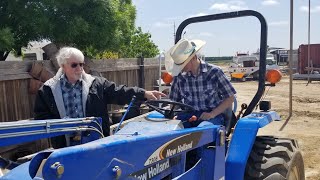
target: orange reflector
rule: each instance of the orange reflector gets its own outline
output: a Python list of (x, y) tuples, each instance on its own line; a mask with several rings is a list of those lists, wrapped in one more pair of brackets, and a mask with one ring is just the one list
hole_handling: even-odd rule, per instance
[(162, 77), (161, 77), (164, 83), (166, 84), (170, 84), (173, 80), (173, 78), (171, 74), (167, 72), (163, 72), (165, 73), (162, 73)]
[(244, 77), (245, 73), (231, 73), (231, 77), (234, 78), (240, 79)]
[(278, 83), (281, 79), (282, 77), (282, 75), (280, 71), (275, 69), (270, 69), (272, 70), (267, 70), (266, 76), (266, 80), (271, 83), (274, 84)]

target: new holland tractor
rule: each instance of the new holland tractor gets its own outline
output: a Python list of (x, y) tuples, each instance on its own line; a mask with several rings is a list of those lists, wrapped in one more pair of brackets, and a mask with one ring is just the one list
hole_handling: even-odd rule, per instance
[[(260, 13), (249, 10), (188, 18), (182, 22), (177, 30), (176, 43), (181, 37), (182, 30), (189, 24), (200, 22), (250, 16), (258, 18), (261, 24), (260, 55), (260, 65), (258, 90), (242, 116), (237, 119), (232, 111), (226, 112), (226, 126), (209, 125), (200, 127), (184, 128), (183, 121), (173, 118), (177, 113), (186, 112), (192, 112), (193, 108), (184, 104), (167, 100), (150, 101), (144, 102), (156, 110), (129, 120), (111, 127), (112, 135), (107, 137), (103, 137), (100, 118), (93, 117), (73, 119), (33, 120), (28, 121), (8, 122), (0, 124), (0, 148), (12, 145), (62, 135), (70, 137), (76, 134), (82, 138), (70, 138), (70, 146), (58, 149), (49, 149), (20, 158), (16, 161), (0, 157), (1, 179), (14, 180), (30, 179), (47, 180), (82, 179), (86, 180), (97, 179), (137, 179), (141, 180), (152, 179), (164, 180), (169, 179), (193, 179), (238, 180), (245, 179), (304, 180), (304, 169), (303, 160), (296, 140), (285, 138), (278, 138), (271, 136), (257, 136), (257, 131), (280, 117), (275, 112), (271, 111), (268, 103), (260, 103), (261, 112), (252, 112), (263, 95), (266, 84), (265, 79), (266, 67), (265, 63), (267, 42), (267, 25), (265, 19)], [(198, 157), (191, 167), (187, 167), (194, 156)], [(169, 104), (165, 107), (156, 104)]]

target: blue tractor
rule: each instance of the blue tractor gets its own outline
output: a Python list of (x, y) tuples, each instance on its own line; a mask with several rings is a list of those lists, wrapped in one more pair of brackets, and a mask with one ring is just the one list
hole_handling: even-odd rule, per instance
[[(156, 110), (151, 112), (131, 119), (111, 127), (112, 135), (107, 137), (103, 137), (100, 118), (93, 117), (74, 119), (62, 119), (16, 122), (0, 123), (0, 148), (12, 145), (62, 135), (69, 136), (70, 146), (59, 149), (49, 149), (20, 158), (16, 162), (0, 157), (0, 179), (16, 180), (27, 179), (60, 179), (137, 179), (141, 180), (152, 179), (164, 180), (169, 179), (211, 179), (220, 180), (263, 179), (304, 180), (304, 170), (303, 159), (296, 140), (284, 138), (278, 138), (271, 136), (257, 136), (257, 131), (275, 120), (279, 120), (277, 113), (269, 110), (269, 104), (265, 102), (260, 102), (266, 85), (265, 78), (266, 68), (267, 26), (264, 17), (257, 11), (245, 10), (240, 11), (189, 18), (182, 22), (177, 30), (176, 43), (181, 37), (182, 31), (188, 24), (207, 21), (249, 16), (253, 16), (259, 19), (261, 26), (260, 59), (259, 83), (257, 92), (241, 117), (237, 119), (231, 109), (226, 114), (226, 122), (225, 126), (210, 125), (201, 127), (183, 128), (183, 121), (171, 119), (177, 113), (193, 111), (191, 106), (168, 100), (149, 101), (145, 103)], [(259, 102), (263, 112), (252, 112)], [(172, 105), (168, 108), (156, 105), (160, 103)], [(194, 157), (198, 158), (188, 167)]]

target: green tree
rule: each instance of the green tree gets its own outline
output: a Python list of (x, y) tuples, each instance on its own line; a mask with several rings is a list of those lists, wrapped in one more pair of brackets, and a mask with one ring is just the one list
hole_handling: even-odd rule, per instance
[(134, 25), (136, 13), (135, 6), (133, 6), (131, 0), (56, 0), (24, 0), (22, 1), (0, 0), (0, 43), (4, 43), (0, 47), (0, 60), (5, 60), (7, 53), (12, 50), (19, 52), (22, 47), (26, 47), (28, 42), (46, 39), (56, 44), (58, 47), (66, 45), (74, 46), (84, 51), (87, 49), (94, 49), (95, 52), (105, 52), (103, 51), (119, 52), (119, 47), (124, 47), (130, 43), (130, 39), (135, 29)]
[(6, 58), (9, 54), (11, 48), (13, 47), (14, 43), (14, 39), (13, 34), (10, 29), (11, 28), (2, 28), (4, 29), (0, 29), (0, 60), (2, 59), (6, 59)]
[(123, 46), (121, 49), (120, 56), (123, 57), (138, 57), (142, 55), (144, 57), (154, 57), (159, 54), (159, 51), (157, 45), (155, 45), (151, 39), (151, 34), (149, 33), (143, 33), (140, 26), (135, 31), (133, 35), (131, 36), (131, 40), (128, 46)]
[(26, 46), (29, 40), (39, 40), (42, 36), (38, 33), (42, 31), (40, 24), (43, 24), (42, 19), (41, 13), (38, 9), (40, 8), (35, 7), (34, 3), (23, 1), (24, 2), (19, 1), (1, 0), (0, 3), (0, 43), (5, 43), (0, 46), (0, 60), (5, 60), (5, 59), (11, 50), (15, 50), (19, 56), (21, 53), (21, 47)]

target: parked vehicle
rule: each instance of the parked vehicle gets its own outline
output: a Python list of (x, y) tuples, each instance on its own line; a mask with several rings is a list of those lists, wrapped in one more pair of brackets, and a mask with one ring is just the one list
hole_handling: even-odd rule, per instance
[[(230, 74), (231, 80), (240, 81), (244, 81), (248, 78), (252, 78), (255, 80), (257, 80), (259, 76), (259, 53), (254, 53), (256, 54), (248, 55), (244, 55), (236, 56), (233, 58), (233, 62), (229, 65), (228, 71)], [(267, 70), (272, 69), (279, 69), (279, 67), (273, 55), (268, 53), (266, 57), (266, 68)]]

